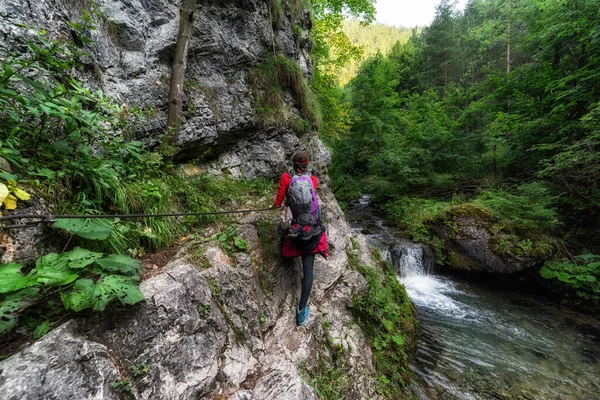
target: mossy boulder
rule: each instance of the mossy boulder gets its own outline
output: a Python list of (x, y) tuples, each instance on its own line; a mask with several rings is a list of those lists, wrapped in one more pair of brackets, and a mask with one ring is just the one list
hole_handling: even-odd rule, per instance
[(441, 240), (445, 257), (444, 264), (451, 268), (466, 271), (479, 271), (495, 273), (513, 273), (540, 264), (552, 254), (552, 239), (548, 236), (541, 234), (534, 235), (509, 231), (500, 223), (488, 209), (472, 204), (464, 203), (448, 209), (445, 214), (445, 218), (440, 218), (430, 226), (432, 232)]

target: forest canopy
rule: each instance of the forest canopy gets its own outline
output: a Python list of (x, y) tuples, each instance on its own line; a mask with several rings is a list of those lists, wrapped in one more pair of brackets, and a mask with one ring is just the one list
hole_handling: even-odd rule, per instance
[(600, 12), (597, 0), (470, 0), (463, 11), (458, 11), (452, 2), (444, 0), (437, 7), (434, 21), (420, 32), (413, 32), (407, 41), (398, 41), (388, 53), (376, 53), (360, 65), (358, 73), (338, 95), (336, 107), (346, 109), (347, 123), (340, 127), (325, 126), (322, 135), (333, 153), (332, 178), (339, 198), (350, 200), (365, 192), (373, 193), (378, 204), (389, 204), (403, 197), (435, 199), (446, 202), (458, 196), (466, 200), (503, 194), (531, 199), (533, 209), (558, 215), (551, 227), (539, 225), (537, 229), (551, 229), (554, 235), (578, 250), (600, 251), (596, 223), (600, 216)]

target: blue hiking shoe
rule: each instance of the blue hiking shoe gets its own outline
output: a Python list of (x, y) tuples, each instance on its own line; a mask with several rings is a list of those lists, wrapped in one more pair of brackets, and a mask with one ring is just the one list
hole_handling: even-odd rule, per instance
[(296, 317), (297, 325), (301, 326), (305, 325), (308, 319), (310, 312), (309, 308), (310, 307), (306, 306), (301, 310), (297, 309)]

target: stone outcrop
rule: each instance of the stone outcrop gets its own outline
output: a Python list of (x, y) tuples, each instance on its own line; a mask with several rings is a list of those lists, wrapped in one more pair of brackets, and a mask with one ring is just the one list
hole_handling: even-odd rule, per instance
[[(346, 250), (351, 248), (349, 228), (331, 193), (325, 190), (322, 194), (330, 244), (330, 256), (327, 261), (318, 255), (315, 265), (315, 277), (311, 300), (312, 315), (306, 328), (296, 328), (294, 311), (298, 298), (302, 272), (299, 258), (292, 263), (267, 260), (277, 252), (275, 242), (262, 249), (256, 226), (265, 216), (251, 214), (241, 221), (240, 230), (249, 246), (247, 252), (228, 255), (215, 242), (202, 245), (204, 262), (193, 264), (188, 254), (196, 244), (183, 248), (162, 273), (143, 282), (141, 286), (145, 301), (127, 309), (121, 309), (66, 323), (30, 347), (0, 363), (0, 390), (6, 399), (61, 398), (99, 399), (104, 398), (169, 399), (223, 398), (232, 399), (317, 399), (314, 390), (304, 381), (302, 369), (318, 367), (319, 360), (332, 358), (332, 349), (345, 360), (352, 382), (352, 398), (375, 398), (371, 350), (362, 332), (354, 322), (351, 310), (353, 296), (358, 295), (365, 289), (365, 280), (358, 272), (348, 269)], [(127, 398), (121, 388), (112, 388), (119, 381), (130, 384)], [(131, 369), (146, 367), (144, 372), (135, 375)], [(361, 256), (366, 261), (367, 248), (361, 248)]]
[[(0, 397), (10, 399), (66, 398), (89, 399), (315, 399), (315, 393), (302, 376), (322, 360), (342, 357), (351, 383), (351, 398), (375, 398), (371, 350), (351, 314), (352, 298), (366, 289), (363, 276), (347, 267), (350, 233), (343, 214), (328, 187), (327, 169), (331, 157), (314, 131), (264, 123), (256, 109), (256, 89), (248, 83), (248, 74), (275, 51), (294, 61), (310, 79), (310, 12), (297, 7), (302, 3), (284, 1), (281, 16), (263, 0), (198, 0), (186, 75), (185, 122), (178, 137), (179, 161), (196, 159), (200, 170), (237, 177), (277, 177), (288, 168), (292, 154), (301, 149), (311, 153), (313, 173), (319, 177), (324, 219), (327, 225), (330, 250), (329, 260), (317, 256), (311, 303), (312, 316), (306, 328), (296, 328), (294, 311), (300, 294), (301, 262), (285, 263), (269, 259), (278, 249), (262, 247), (256, 227), (264, 216), (250, 214), (238, 226), (249, 246), (246, 253), (227, 254), (215, 243), (204, 244), (202, 261), (191, 261), (189, 248), (182, 250), (160, 274), (141, 283), (145, 301), (124, 310), (115, 306), (111, 311), (68, 322), (26, 349), (0, 362)], [(97, 0), (96, 30), (83, 30), (92, 40), (83, 68), (76, 72), (87, 85), (99, 89), (114, 100), (151, 111), (150, 116), (136, 134), (151, 147), (160, 142), (165, 127), (170, 70), (178, 27), (179, 0)], [(41, 0), (35, 1), (7, 0), (0, 2), (0, 56), (24, 50), (24, 38), (38, 28), (46, 30), (50, 37), (78, 37), (67, 22), (77, 20), (86, 1)], [(302, 114), (289, 93), (282, 95), (287, 109), (294, 117)], [(35, 238), (27, 239), (10, 236), (5, 243), (36, 242)], [(358, 258), (368, 263), (368, 249), (363, 246)], [(6, 247), (5, 256), (20, 261), (20, 257)], [(15, 24), (33, 27), (29, 31)]]
[(44, 340), (37, 342), (23, 351), (0, 363), (0, 397), (7, 400), (28, 399), (73, 399), (77, 398), (96, 399), (117, 399), (119, 394), (112, 389), (112, 384), (120, 378), (116, 367), (111, 360), (111, 356), (106, 346), (89, 340), (77, 332), (77, 323), (71, 321), (49, 333)]
[[(311, 21), (308, 9), (297, 9), (297, 2), (283, 2), (283, 15), (275, 16), (269, 10), (269, 2), (262, 0), (224, 1), (198, 0), (185, 77), (184, 122), (177, 140), (180, 151), (177, 157), (180, 161), (199, 158), (215, 159), (235, 145), (238, 149), (233, 156), (222, 155), (219, 170), (238, 167), (236, 171), (250, 177), (255, 177), (257, 171), (239, 168), (240, 163), (254, 164), (270, 177), (276, 175), (300, 144), (296, 135), (289, 127), (266, 127), (257, 114), (253, 89), (247, 82), (248, 73), (275, 51), (295, 61), (308, 78), (311, 72), (310, 43), (307, 39)], [(91, 55), (80, 73), (83, 80), (90, 86), (100, 88), (113, 99), (148, 110), (150, 115), (136, 135), (150, 145), (158, 143), (165, 130), (170, 76), (179, 21), (179, 0), (96, 0), (98, 14), (94, 19), (97, 30), (83, 30), (93, 41), (88, 49)], [(0, 55), (17, 52), (23, 47), (24, 29), (15, 24), (21, 24), (46, 30), (52, 38), (77, 35), (66, 22), (78, 20), (83, 6), (88, 7), (93, 3), (56, 0), (27, 1), (7, 0), (0, 3)]]
[[(458, 212), (449, 216), (450, 218), (446, 223), (434, 225), (431, 229), (443, 242), (448, 266), (454, 269), (464, 271), (473, 271), (495, 273), (512, 273), (526, 269), (542, 263), (550, 254), (538, 253), (530, 250), (526, 251), (518, 246), (516, 239), (502, 232), (495, 232), (493, 228), (493, 217), (484, 212)], [(509, 247), (502, 251), (498, 251), (498, 243), (508, 243)], [(535, 242), (530, 244), (535, 247)]]

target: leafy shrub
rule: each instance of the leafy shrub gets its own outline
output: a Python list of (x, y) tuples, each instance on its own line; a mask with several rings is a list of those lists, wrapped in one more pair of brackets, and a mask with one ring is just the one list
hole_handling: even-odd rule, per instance
[(387, 219), (395, 225), (404, 230), (416, 241), (428, 242), (431, 237), (429, 229), (429, 225), (442, 217), (452, 204), (448, 202), (427, 199), (403, 197), (399, 197), (397, 200), (389, 202), (382, 206)]
[(521, 185), (516, 188), (517, 194), (513, 194), (504, 190), (484, 190), (473, 202), (488, 208), (493, 211), (494, 215), (500, 218), (504, 226), (520, 231), (535, 230), (541, 231), (554, 229), (560, 224), (555, 210), (551, 208), (551, 204), (554, 200), (549, 191), (540, 181)]
[(556, 279), (574, 290), (578, 296), (584, 299), (592, 300), (596, 301), (600, 300), (600, 256), (593, 254), (583, 254), (575, 257), (575, 262), (565, 259), (547, 262), (540, 271), (540, 275), (547, 279)]
[(430, 244), (436, 255), (438, 262), (444, 262), (443, 244), (430, 228), (437, 224), (447, 225), (451, 231), (455, 228), (454, 221), (457, 217), (475, 217), (483, 222), (492, 236), (489, 245), (495, 252), (509, 255), (546, 256), (550, 255), (554, 247), (554, 240), (547, 234), (550, 230), (558, 226), (559, 222), (556, 213), (550, 204), (553, 200), (544, 186), (538, 183), (531, 183), (517, 187), (518, 195), (504, 190), (486, 190), (470, 201), (460, 196), (455, 196), (450, 202), (431, 199), (400, 197), (381, 206), (388, 220), (403, 230), (407, 236), (416, 241)]
[(91, 308), (102, 312), (110, 302), (117, 298), (122, 304), (134, 304), (144, 299), (138, 287), (140, 268), (140, 261), (119, 255), (106, 255), (77, 247), (63, 254), (51, 253), (38, 259), (34, 268), (27, 273), (22, 273), (23, 265), (12, 263), (0, 265), (0, 335), (8, 332), (16, 326), (19, 314), (45, 300), (59, 295), (65, 310), (80, 311)]
[(409, 349), (416, 327), (412, 306), (403, 286), (399, 283), (389, 263), (381, 262), (382, 271), (378, 271), (374, 268), (362, 265), (358, 267), (361, 274), (367, 279), (367, 293), (353, 300), (353, 309), (357, 318), (357, 322), (367, 337), (372, 340), (375, 359), (375, 366), (378, 373), (378, 391), (387, 398), (404, 398), (409, 393), (408, 384), (409, 380), (408, 359)]

